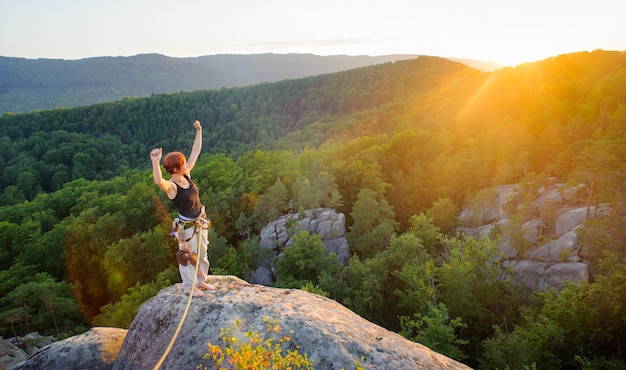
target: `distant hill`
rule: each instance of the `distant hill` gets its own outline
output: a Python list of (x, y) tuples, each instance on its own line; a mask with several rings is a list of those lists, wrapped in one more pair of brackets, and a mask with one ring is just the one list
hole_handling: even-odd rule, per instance
[[(130, 57), (100, 57), (75, 60), (49, 59), (31, 59), (0, 57), (0, 114), (8, 112), (27, 112), (63, 107), (67, 108), (119, 100), (125, 97), (145, 97), (153, 94), (247, 86), (260, 83), (300, 78), (330, 73), (372, 65), (417, 58), (418, 55), (402, 54), (379, 56), (349, 56), (345, 55), (323, 56), (308, 54), (257, 54), (245, 55), (231, 54), (204, 56), (189, 58), (175, 58), (157, 54), (144, 54)], [(480, 70), (492, 70), (498, 67), (493, 63), (458, 59), (458, 61)]]

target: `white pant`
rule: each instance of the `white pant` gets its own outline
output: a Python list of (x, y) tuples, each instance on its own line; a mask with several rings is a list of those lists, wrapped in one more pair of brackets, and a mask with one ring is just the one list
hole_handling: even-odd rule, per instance
[[(208, 237), (208, 230), (197, 226), (184, 229), (181, 236), (186, 240), (192, 238), (186, 243), (190, 251), (197, 254), (197, 259), (198, 263), (196, 284), (206, 282), (208, 276), (209, 262), (207, 255)], [(191, 292), (194, 281), (194, 274), (197, 268), (191, 263), (187, 263), (186, 267), (179, 264), (179, 270), (182, 280), (184, 291)], [(198, 251), (198, 242), (200, 238), (200, 247)], [(194, 233), (196, 228), (198, 228), (198, 234)]]

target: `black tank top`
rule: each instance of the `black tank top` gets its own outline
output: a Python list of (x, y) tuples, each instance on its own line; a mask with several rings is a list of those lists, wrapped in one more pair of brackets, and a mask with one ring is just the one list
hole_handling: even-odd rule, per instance
[(177, 187), (177, 194), (172, 200), (177, 209), (179, 214), (190, 219), (196, 219), (201, 213), (202, 206), (200, 202), (198, 188), (188, 176), (184, 175), (185, 179), (189, 182), (190, 186), (186, 189), (181, 187), (175, 183)]

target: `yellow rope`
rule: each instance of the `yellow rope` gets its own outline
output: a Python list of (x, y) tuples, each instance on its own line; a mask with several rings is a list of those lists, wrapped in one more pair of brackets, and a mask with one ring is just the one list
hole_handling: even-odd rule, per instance
[(198, 232), (199, 225), (195, 225), (195, 231), (198, 236), (197, 244), (196, 263), (196, 267), (193, 280), (192, 287), (187, 304), (177, 328), (168, 346), (159, 361), (154, 367), (153, 370), (158, 370), (162, 365), (165, 359), (169, 353), (179, 333), (183, 323), (187, 315), (189, 307), (193, 297), (194, 290), (196, 289), (197, 275), (200, 263), (200, 246), (202, 237), (201, 232)]

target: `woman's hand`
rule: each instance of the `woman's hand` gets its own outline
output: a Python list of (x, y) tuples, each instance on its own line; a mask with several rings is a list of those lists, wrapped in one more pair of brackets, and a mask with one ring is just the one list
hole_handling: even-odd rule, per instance
[(194, 126), (198, 132), (199, 131), (202, 130), (202, 126), (199, 120), (197, 120), (194, 122)]
[(150, 153), (150, 158), (154, 161), (160, 161), (162, 154), (162, 148), (154, 148)]

